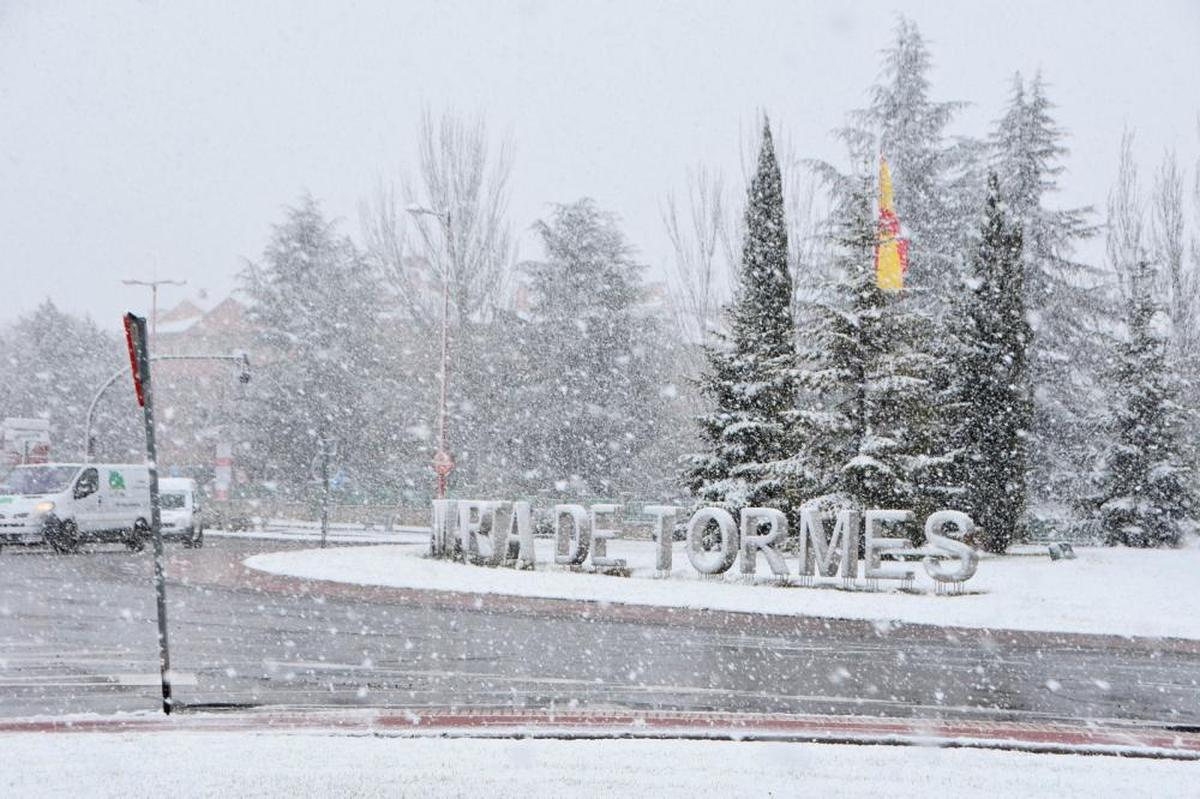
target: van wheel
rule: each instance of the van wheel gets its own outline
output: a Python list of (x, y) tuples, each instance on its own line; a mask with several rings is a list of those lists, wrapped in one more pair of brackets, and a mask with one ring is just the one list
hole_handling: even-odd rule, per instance
[(48, 522), (44, 531), (44, 538), (54, 551), (62, 554), (75, 552), (79, 548), (80, 538), (78, 528), (73, 520), (68, 519), (59, 521)]
[(138, 519), (135, 523), (133, 528), (128, 533), (124, 543), (129, 550), (135, 552), (139, 552), (143, 550), (150, 533), (149, 525), (142, 519)]

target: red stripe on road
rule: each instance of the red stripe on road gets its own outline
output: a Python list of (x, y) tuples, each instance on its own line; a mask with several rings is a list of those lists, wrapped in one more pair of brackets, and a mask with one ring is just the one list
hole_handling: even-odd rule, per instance
[(0, 733), (90, 732), (113, 733), (180, 731), (209, 732), (325, 731), (339, 733), (537, 737), (695, 737), (744, 740), (801, 740), (819, 742), (890, 743), (1081, 752), (1200, 759), (1200, 733), (1134, 726), (893, 719), (807, 715), (706, 713), (510, 710), (384, 709), (310, 712), (284, 711), (222, 713), (179, 713), (170, 717), (48, 719), (0, 721)]

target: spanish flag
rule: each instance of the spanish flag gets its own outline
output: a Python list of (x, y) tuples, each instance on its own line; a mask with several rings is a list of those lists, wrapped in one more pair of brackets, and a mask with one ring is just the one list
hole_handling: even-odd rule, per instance
[(878, 288), (887, 291), (900, 291), (903, 287), (903, 279), (908, 267), (908, 240), (900, 237), (901, 230), (900, 223), (895, 211), (891, 175), (885, 158), (881, 154), (879, 184), (879, 219), (876, 250), (876, 275)]

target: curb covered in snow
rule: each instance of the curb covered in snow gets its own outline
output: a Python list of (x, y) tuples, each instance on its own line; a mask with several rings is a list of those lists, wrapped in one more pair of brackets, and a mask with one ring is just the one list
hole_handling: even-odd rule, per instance
[(1107, 722), (1081, 724), (919, 719), (887, 719), (868, 717), (775, 714), (512, 709), (454, 710), (424, 708), (363, 710), (240, 710), (219, 713), (184, 709), (169, 717), (153, 715), (91, 716), (19, 719), (0, 722), (0, 733), (116, 733), (177, 731), (198, 732), (283, 732), (410, 737), (641, 739), (679, 739), (871, 744), (995, 749), (1039, 753), (1086, 754), (1200, 760), (1200, 732)]

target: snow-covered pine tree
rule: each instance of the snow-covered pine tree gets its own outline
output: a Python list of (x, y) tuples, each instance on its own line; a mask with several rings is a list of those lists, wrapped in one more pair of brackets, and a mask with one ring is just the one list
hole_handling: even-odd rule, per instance
[[(10, 326), (0, 330), (0, 365), (6, 376), (0, 383), (0, 408), (5, 416), (48, 419), (50, 425), (51, 457), (68, 462), (83, 455), (85, 418), (89, 403), (103, 384), (123, 366), (128, 367), (125, 345), (114, 330), (101, 329), (91, 318), (75, 316), (59, 308), (47, 298), (32, 312), (16, 319)], [(140, 455), (144, 446), (131, 384), (128, 380), (109, 391), (97, 407), (92, 434), (98, 456), (125, 459)]]
[(788, 415), (794, 405), (794, 328), (791, 314), (792, 286), (788, 263), (788, 243), (781, 175), (768, 120), (764, 122), (757, 168), (749, 188), (745, 218), (742, 256), (733, 303), (726, 309), (729, 333), (706, 347), (707, 371), (700, 377), (700, 390), (713, 409), (699, 418), (699, 433), (705, 452), (691, 456), (684, 475), (684, 482), (699, 502), (724, 506), (731, 509), (776, 502), (780, 496), (780, 482), (767, 466), (790, 455)]
[[(837, 474), (842, 493), (860, 508), (909, 508), (922, 518), (936, 508), (944, 507), (950, 491), (946, 471), (952, 460), (940, 398), (950, 382), (950, 365), (941, 333), (942, 324), (919, 294), (885, 292), (877, 287), (874, 262), (876, 230), (872, 201), (874, 185), (867, 172), (842, 204), (837, 239), (845, 282), (831, 350), (849, 368), (847, 417), (852, 431)], [(914, 528), (909, 534), (920, 540), (920, 531)]]
[(1003, 553), (1011, 542), (1023, 539), (1026, 520), (1027, 439), (1031, 420), (1031, 401), (1027, 359), (1032, 337), (1026, 316), (1021, 228), (1007, 214), (997, 176), (990, 175), (980, 239), (971, 262), (972, 272), (958, 327), (961, 342), (959, 364), (955, 381), (956, 418), (959, 422), (954, 442), (961, 448), (958, 479), (963, 488), (961, 504), (978, 525), (980, 543), (989, 552)]
[(833, 506), (870, 502), (856, 470), (844, 471), (848, 461), (857, 455), (870, 423), (867, 404), (868, 382), (879, 352), (887, 346), (880, 336), (885, 297), (876, 286), (872, 266), (876, 227), (872, 217), (872, 183), (868, 172), (848, 177), (826, 170), (836, 202), (830, 216), (829, 248), (832, 262), (823, 280), (815, 270), (807, 274), (800, 311), (807, 325), (804, 335), (798, 338), (795, 380), (798, 391), (796, 405), (787, 413), (792, 448), (787, 457), (770, 467), (783, 486), (790, 508), (812, 501)]
[(248, 313), (259, 330), (262, 365), (255, 364), (260, 377), (250, 384), (245, 461), (265, 479), (279, 480), (282, 486), (294, 489), (306, 485), (322, 438), (336, 440), (338, 452), (335, 468), (344, 469), (350, 482), (362, 486), (371, 480), (378, 457), (376, 448), (390, 444), (378, 434), (378, 421), (365, 409), (381, 363), (376, 347), (381, 293), (378, 277), (349, 240), (338, 235), (335, 224), (325, 219), (316, 200), (306, 195), (297, 206), (286, 209), (286, 221), (276, 225), (260, 264), (249, 263), (242, 275), (243, 290), (251, 301)]
[(964, 178), (978, 152), (978, 143), (965, 139), (949, 142), (946, 130), (963, 103), (932, 101), (929, 74), (933, 60), (922, 36), (913, 21), (901, 17), (896, 24), (894, 44), (884, 52), (881, 80), (870, 88), (869, 106), (851, 113), (850, 125), (840, 132), (854, 152), (885, 153), (895, 177), (895, 203), (910, 240), (909, 257), (911, 268), (907, 281), (932, 309), (944, 308), (958, 287), (962, 244), (969, 239), (974, 211), (978, 206), (978, 190), (971, 179)]
[(1029, 371), (1033, 394), (1033, 412), (1029, 451), (1029, 497), (1035, 518), (1062, 523), (1069, 514), (1069, 499), (1085, 494), (1084, 474), (1088, 456), (1086, 431), (1099, 432), (1095, 409), (1104, 403), (1097, 375), (1112, 343), (1102, 322), (1114, 313), (1102, 291), (1099, 270), (1073, 259), (1073, 249), (1096, 233), (1087, 220), (1091, 208), (1058, 209), (1049, 206), (1049, 196), (1058, 190), (1056, 179), (1063, 171), (1064, 133), (1056, 124), (1040, 74), (1027, 87), (1019, 74), (1014, 77), (1010, 100), (989, 141), (1008, 218), (1022, 228), (1025, 281), (1024, 299), (1029, 315), (1033, 336), (1029, 352)]
[(1141, 547), (1178, 546), (1185, 532), (1193, 528), (1197, 507), (1191, 486), (1190, 471), (1180, 454), (1181, 411), (1175, 400), (1179, 389), (1165, 362), (1165, 342), (1155, 331), (1155, 317), (1161, 309), (1153, 298), (1154, 270), (1149, 261), (1141, 259), (1128, 277), (1127, 340), (1118, 346), (1117, 367), (1113, 376), (1111, 442), (1099, 473), (1097, 492), (1093, 499), (1098, 510), (1101, 529), (1107, 544)]
[(886, 293), (877, 287), (873, 258), (877, 229), (873, 206), (874, 182), (866, 168), (855, 176), (842, 176), (826, 170), (836, 200), (831, 222), (832, 282), (805, 289), (812, 297), (804, 313), (811, 321), (799, 349), (794, 379), (799, 389), (796, 406), (788, 416), (792, 450), (788, 457), (772, 466), (792, 506), (811, 499), (833, 506), (851, 505), (860, 508), (912, 508), (921, 513), (945, 504), (948, 491), (944, 471), (950, 460), (942, 430), (938, 395), (948, 379), (948, 365), (943, 354), (931, 344), (936, 322), (909, 297)]
[(531, 277), (531, 328), (526, 334), (534, 356), (520, 382), (529, 387), (520, 393), (519, 413), (513, 428), (521, 440), (517, 451), (525, 453), (520, 470), (539, 488), (557, 484), (559, 491), (576, 497), (615, 496), (621, 492), (633, 492), (653, 481), (638, 456), (660, 435), (664, 404), (653, 355), (657, 321), (638, 310), (643, 299), (642, 270), (613, 215), (599, 210), (593, 201), (586, 199), (556, 207), (550, 218), (537, 224), (547, 258), (524, 266)]

